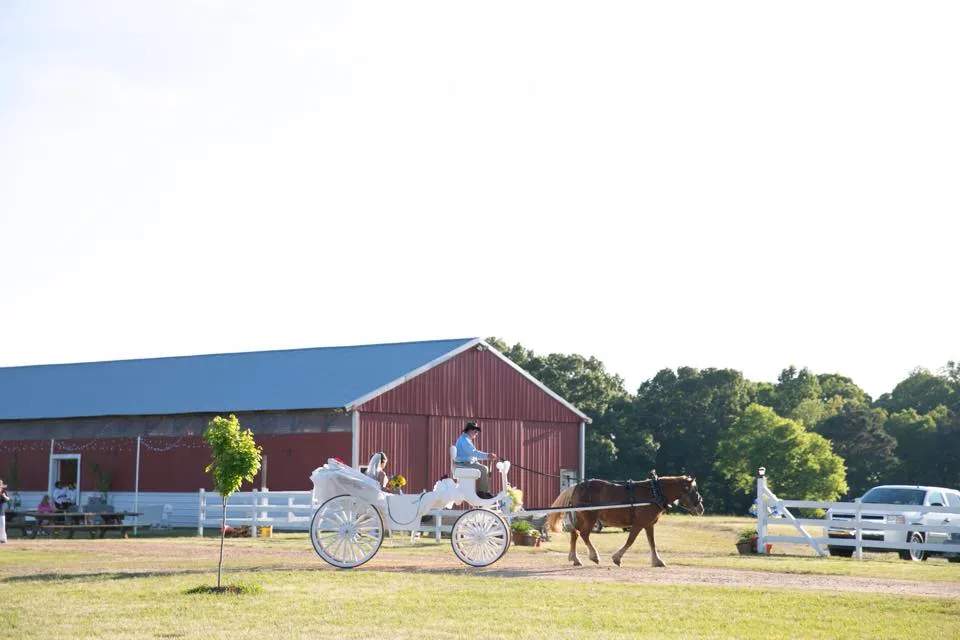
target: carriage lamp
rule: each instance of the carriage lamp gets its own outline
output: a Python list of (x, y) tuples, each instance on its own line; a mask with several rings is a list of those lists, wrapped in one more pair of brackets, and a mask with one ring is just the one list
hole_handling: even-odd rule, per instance
[(764, 477), (765, 475), (765, 467), (761, 466), (760, 468), (759, 466), (758, 475), (760, 477)]

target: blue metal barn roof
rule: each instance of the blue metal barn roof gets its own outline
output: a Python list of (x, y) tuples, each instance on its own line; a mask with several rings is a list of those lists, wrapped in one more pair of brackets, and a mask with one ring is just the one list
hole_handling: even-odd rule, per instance
[(0, 368), (0, 420), (46, 419), (117, 415), (147, 415), (239, 411), (343, 408), (353, 401), (479, 340), (466, 339), (174, 357), (117, 361)]

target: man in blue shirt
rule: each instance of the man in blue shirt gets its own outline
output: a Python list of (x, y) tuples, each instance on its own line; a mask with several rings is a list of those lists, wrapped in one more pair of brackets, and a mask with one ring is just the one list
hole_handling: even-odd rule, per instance
[(476, 449), (473, 442), (481, 430), (475, 422), (468, 422), (464, 428), (463, 432), (456, 441), (456, 457), (454, 462), (457, 467), (471, 468), (479, 470), (481, 474), (477, 482), (477, 496), (483, 499), (489, 499), (493, 497), (489, 492), (489, 472), (487, 467), (477, 461), (490, 459), (495, 462), (499, 457), (494, 453), (488, 453)]

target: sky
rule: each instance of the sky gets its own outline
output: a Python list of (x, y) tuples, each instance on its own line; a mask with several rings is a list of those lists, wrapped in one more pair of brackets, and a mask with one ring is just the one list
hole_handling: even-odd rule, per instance
[(0, 366), (469, 337), (496, 336), (538, 351), (595, 355), (633, 389), (665, 367), (730, 367), (755, 380), (772, 381), (788, 365), (850, 376), (875, 397), (890, 390), (915, 367), (939, 368), (960, 356), (955, 260), (960, 225), (960, 2), (483, 2), (38, 2), (6, 0), (0, 8)]

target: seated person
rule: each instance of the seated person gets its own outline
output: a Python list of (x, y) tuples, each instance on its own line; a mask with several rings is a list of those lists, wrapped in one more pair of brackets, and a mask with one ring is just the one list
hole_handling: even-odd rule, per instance
[(368, 464), (365, 474), (372, 478), (380, 485), (381, 489), (386, 490), (389, 479), (385, 472), (385, 468), (388, 460), (385, 452), (378, 452), (373, 454)]
[(36, 510), (39, 513), (52, 513), (56, 512), (56, 508), (50, 499), (49, 495), (44, 495)]
[(65, 511), (73, 504), (70, 498), (70, 494), (64, 482), (56, 481), (52, 497), (55, 508), (59, 511)]
[(493, 497), (489, 492), (489, 470), (485, 465), (479, 464), (479, 460), (491, 460), (496, 461), (499, 457), (494, 453), (488, 453), (476, 449), (473, 442), (481, 431), (475, 422), (468, 422), (464, 428), (463, 432), (456, 441), (456, 456), (454, 463), (456, 467), (471, 468), (479, 470), (481, 474), (477, 482), (477, 496), (483, 499), (489, 499)]

